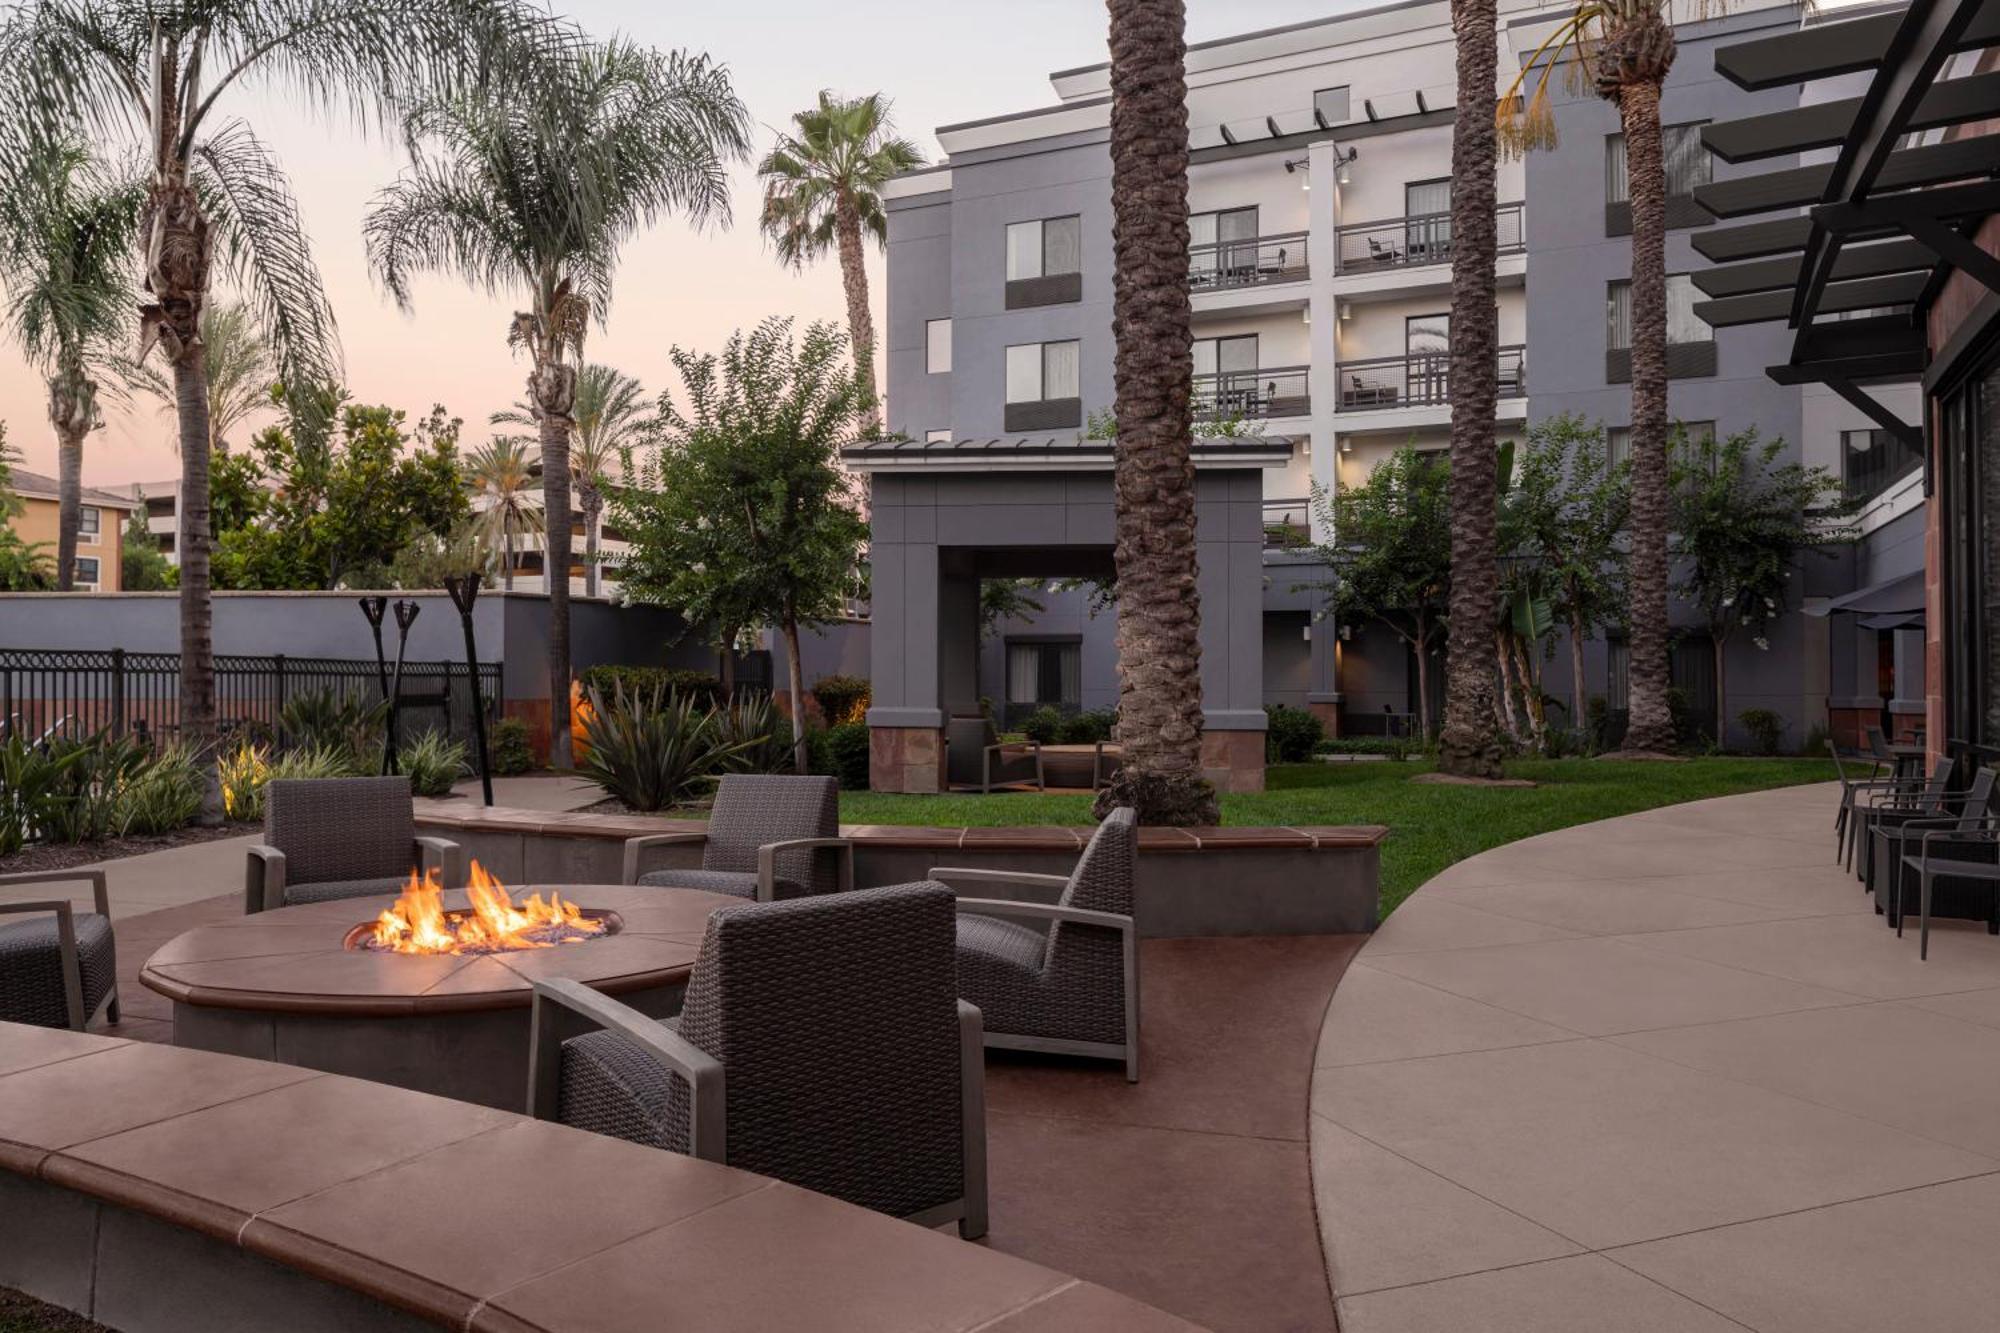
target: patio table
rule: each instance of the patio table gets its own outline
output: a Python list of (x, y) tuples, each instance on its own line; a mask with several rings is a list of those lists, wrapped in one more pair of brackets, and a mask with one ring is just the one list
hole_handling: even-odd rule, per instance
[(1114, 743), (1054, 744), (1041, 746), (1046, 782), (1049, 787), (1068, 787), (1094, 790), (1100, 780), (1107, 779), (1122, 761), (1122, 749)]

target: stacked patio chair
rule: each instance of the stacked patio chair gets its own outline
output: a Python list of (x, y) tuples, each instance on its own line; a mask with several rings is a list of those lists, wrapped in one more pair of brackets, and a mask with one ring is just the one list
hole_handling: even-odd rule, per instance
[(395, 893), (403, 888), (411, 875), (436, 867), (445, 888), (461, 887), (465, 874), (464, 849), (450, 840), (415, 835), (412, 793), (408, 777), (388, 777), (272, 780), (265, 789), (264, 843), (248, 848), (244, 911), (254, 913), (296, 904)]
[(731, 905), (711, 914), (678, 1019), (657, 1021), (572, 981), (536, 982), (531, 1023), (530, 1112), (540, 1118), (742, 1168), (929, 1226), (957, 1220), (962, 1237), (974, 1240), (986, 1231), (984, 1072), (978, 1009), (958, 999), (953, 966), (954, 895), (941, 884), (912, 884), (780, 902)]
[[(701, 890), (763, 902), (844, 891), (853, 886), (853, 844), (838, 835), (838, 782), (833, 777), (728, 774), (719, 783), (706, 830), (633, 837), (624, 844), (622, 883)], [(641, 871), (646, 852), (651, 848), (679, 844), (702, 845), (700, 868)]]
[[(1139, 1079), (1140, 974), (1134, 911), (1136, 823), (1132, 809), (1117, 809), (1100, 824), (1069, 877), (985, 869), (933, 868), (931, 878), (953, 886), (1025, 888), (1059, 895), (1052, 903), (988, 898), (960, 898), (957, 936), (959, 994), (982, 1010), (988, 1047), (1088, 1056), (1123, 1061), (1128, 1082)], [(1044, 924), (1044, 931), (1002, 917), (1023, 918)]]
[(1977, 918), (1964, 898), (1972, 895), (1982, 900), (1989, 934), (2000, 934), (2000, 821), (1993, 812), (1995, 776), (1991, 769), (1982, 768), (1961, 800), (1955, 817), (1909, 821), (1879, 833), (1887, 845), (1893, 879), (1889, 887), (1889, 911), (1899, 937), (1903, 934), (1910, 880), (1917, 882), (1920, 916), (1920, 960), (1927, 961), (1929, 925), (1940, 880), (1947, 884), (1955, 899), (1945, 904), (1945, 914), (1956, 917)]
[(66, 896), (53, 899), (0, 904), (0, 916), (28, 916), (40, 918), (0, 924), (0, 1021), (83, 1031), (102, 1009), (109, 1023), (119, 1022), (114, 935), (110, 919), (105, 875), (101, 869), (0, 875), (0, 888), (89, 881), (93, 887), (94, 911), (77, 913)]
[(952, 786), (975, 786), (984, 794), (989, 794), (995, 785), (1028, 784), (1041, 791), (1046, 785), (1041, 746), (1033, 742), (1003, 743), (991, 719), (983, 715), (949, 717), (946, 736), (947, 783)]
[(1955, 762), (1949, 757), (1939, 757), (1929, 778), (1919, 785), (1906, 781), (1890, 788), (1865, 793), (1851, 814), (1853, 845), (1860, 862), (1860, 875), (1865, 891), (1875, 894), (1877, 912), (1886, 912), (1883, 890), (1877, 885), (1888, 876), (1884, 840), (1874, 835), (1881, 829), (1914, 820), (1937, 818), (1946, 814)]
[(1910, 784), (1882, 776), (1883, 769), (1871, 762), (1868, 776), (1850, 775), (1848, 762), (1860, 762), (1858, 756), (1843, 756), (1836, 744), (1829, 738), (1827, 748), (1842, 786), (1841, 800), (1835, 817), (1836, 861), (1845, 860), (1851, 871), (1852, 867), (1851, 827), (1855, 826), (1854, 806), (1873, 792), (1905, 787)]

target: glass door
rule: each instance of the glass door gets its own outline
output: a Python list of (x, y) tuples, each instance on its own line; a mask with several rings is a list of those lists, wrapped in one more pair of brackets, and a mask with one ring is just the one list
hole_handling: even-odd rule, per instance
[(1405, 226), (1408, 262), (1412, 264), (1448, 263), (1450, 256), (1450, 180), (1446, 178), (1406, 184)]
[(1257, 415), (1258, 336), (1253, 334), (1195, 340), (1193, 344), (1194, 408), (1197, 414), (1226, 417)]
[(1447, 401), (1449, 361), (1449, 313), (1406, 317), (1406, 374), (1408, 382), (1408, 400), (1414, 404), (1439, 404)]

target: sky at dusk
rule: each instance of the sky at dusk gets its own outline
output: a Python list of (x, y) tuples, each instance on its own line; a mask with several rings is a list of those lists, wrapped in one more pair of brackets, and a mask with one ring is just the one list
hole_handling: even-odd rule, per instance
[[(703, 51), (728, 65), (756, 123), (758, 149), (824, 86), (850, 95), (881, 90), (894, 101), (897, 126), (932, 160), (939, 155), (933, 127), (1051, 103), (1047, 72), (1105, 60), (1106, 13), (1099, 0), (1012, 0), (1004, 5), (951, 0), (764, 0), (756, 5), (658, 0), (560, 0), (556, 7), (599, 37), (618, 32), (653, 46)], [(479, 293), (450, 278), (422, 278), (407, 316), (383, 294), (366, 267), (360, 228), (371, 197), (402, 165), (396, 144), (362, 139), (343, 118), (320, 118), (288, 95), (232, 93), (227, 112), (247, 119), (287, 164), (340, 326), (348, 386), (357, 401), (388, 403), (418, 417), (437, 401), (465, 420), (468, 443), (486, 438), (486, 417), (518, 396), (526, 366), (511, 358), (504, 337), (515, 297)], [(733, 226), (698, 232), (673, 219), (636, 238), (625, 250), (608, 325), (592, 332), (587, 355), (640, 377), (651, 393), (667, 385), (672, 345), (713, 351), (731, 331), (773, 314), (839, 320), (845, 318), (837, 264), (830, 258), (798, 275), (780, 268), (755, 228), (759, 192), (749, 163), (737, 171)], [(143, 402), (120, 410), (86, 444), (85, 482), (94, 486), (177, 475), (171, 417)], [(11, 346), (0, 347), (0, 416), (29, 469), (54, 474), (55, 454), (40, 378)], [(1354, 0), (1189, 0), (1189, 37), (1193, 42), (1356, 8)], [(870, 253), (871, 289), (879, 331), (883, 321), (881, 255)]]

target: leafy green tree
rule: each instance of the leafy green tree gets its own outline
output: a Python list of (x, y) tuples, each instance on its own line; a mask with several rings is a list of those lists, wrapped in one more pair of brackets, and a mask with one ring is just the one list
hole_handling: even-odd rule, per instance
[(1404, 446), (1378, 465), (1364, 484), (1340, 490), (1333, 498), (1315, 483), (1311, 501), (1330, 540), (1315, 546), (1318, 557), (1333, 573), (1329, 609), (1342, 619), (1369, 621), (1385, 626), (1413, 650), (1416, 663), (1419, 726), (1427, 737), (1432, 729), (1428, 688), (1430, 655), (1445, 627), (1452, 567), (1448, 467), (1441, 459)]
[(890, 178), (923, 165), (923, 155), (911, 141), (895, 134), (888, 101), (879, 93), (848, 99), (822, 89), (813, 108), (793, 114), (791, 131), (782, 134), (757, 169), (766, 189), (760, 225), (783, 263), (795, 269), (824, 256), (830, 248), (838, 252), (848, 310), (848, 335), (860, 381), (871, 402), (862, 429), (871, 436), (879, 430), (873, 363), (875, 344), (865, 263), (865, 240), (886, 244), (887, 224), (880, 189)]
[(24, 508), (12, 488), (12, 469), (19, 456), (18, 451), (7, 441), (5, 423), (0, 421), (0, 592), (43, 591), (54, 587), (54, 570), (44, 544), (27, 544), (14, 529), (13, 521)]
[[(768, 319), (749, 332), (732, 334), (719, 358), (675, 348), (670, 355), (682, 381), (685, 411), (663, 394), (661, 442), (636, 468), (634, 484), (614, 492), (613, 513), (633, 547), (618, 572), (628, 596), (672, 607), (689, 622), (730, 633), (749, 625), (776, 624), (786, 640), (793, 715), (804, 718), (799, 630), (836, 620), (854, 588), (861, 547), (867, 533), (851, 477), (839, 464), (839, 448), (856, 437), (871, 399), (847, 357), (847, 341), (832, 324), (815, 323), (795, 342), (790, 319)], [(795, 766), (800, 774), (809, 771), (808, 736), (803, 725), (795, 728)]]
[(1036, 596), (1045, 586), (1045, 580), (1020, 578), (982, 579), (980, 587), (979, 627), (981, 640), (990, 638), (996, 625), (1001, 619), (1034, 615), (1045, 610), (1045, 604)]
[(132, 514), (124, 530), (121, 546), (121, 590), (127, 592), (168, 590), (176, 587), (176, 571), (159, 548), (156, 540), (148, 525), (144, 511), (139, 509)]
[[(576, 418), (579, 370), (587, 330), (607, 317), (620, 248), (631, 235), (666, 214), (680, 212), (697, 223), (730, 218), (728, 165), (749, 152), (749, 118), (726, 69), (699, 55), (665, 54), (623, 41), (576, 49), (525, 87), (488, 83), (476, 94), (421, 103), (408, 118), (408, 134), (420, 146), (412, 169), (379, 195), (365, 222), (371, 264), (401, 306), (410, 307), (410, 280), (418, 272), (451, 272), (490, 292), (511, 289), (529, 297), (529, 308), (515, 314), (507, 334), (510, 347), (531, 357), (526, 396), (539, 430), (546, 520), (545, 559), (550, 606), (549, 695), (560, 719), (570, 694), (571, 437)], [(553, 728), (552, 763), (559, 768), (569, 763), (570, 729)]]
[(1718, 732), (1726, 732), (1728, 719), (1725, 645), (1735, 633), (1748, 632), (1758, 649), (1767, 649), (1766, 631), (1789, 607), (1799, 563), (1804, 554), (1854, 540), (1859, 533), (1852, 520), (1860, 507), (1838, 478), (1823, 468), (1779, 461), (1786, 445), (1780, 437), (1763, 442), (1754, 427), (1719, 440), (1711, 435), (1693, 438), (1677, 426), (1674, 440), (1673, 513), (1678, 573), (1674, 592), (1702, 611), (1713, 646)]

